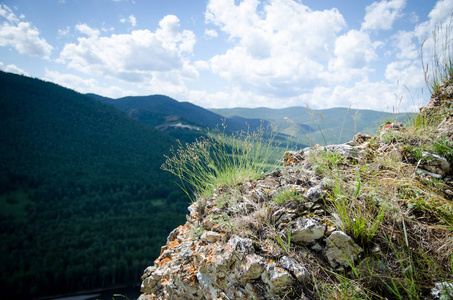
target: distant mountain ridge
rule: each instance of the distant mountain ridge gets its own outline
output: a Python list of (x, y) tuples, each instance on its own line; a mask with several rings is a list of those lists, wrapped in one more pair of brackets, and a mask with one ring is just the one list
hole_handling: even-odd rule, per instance
[(197, 130), (206, 129), (212, 130), (218, 127), (223, 130), (222, 125), (226, 125), (226, 132), (246, 131), (250, 130), (252, 131), (261, 126), (267, 126), (266, 122), (263, 124), (259, 119), (252, 117), (244, 118), (240, 116), (225, 117), (189, 102), (180, 102), (167, 96), (161, 95), (139, 96), (131, 96), (115, 99), (105, 97), (94, 94), (87, 94), (87, 95), (124, 111), (130, 116), (144, 123), (161, 130), (167, 129), (170, 127), (179, 127)]
[(272, 123), (279, 132), (291, 135), (297, 132), (296, 136), (304, 142), (308, 141), (311, 144), (324, 144), (343, 143), (349, 141), (358, 132), (374, 135), (382, 122), (386, 120), (392, 120), (402, 122), (409, 120), (416, 115), (413, 113), (393, 113), (381, 112), (370, 110), (362, 110), (343, 108), (334, 108), (317, 110), (313, 110), (306, 107), (297, 106), (279, 109), (262, 108), (230, 108), (210, 109), (210, 110), (223, 116), (229, 118), (236, 116), (247, 118), (252, 117), (265, 120)]

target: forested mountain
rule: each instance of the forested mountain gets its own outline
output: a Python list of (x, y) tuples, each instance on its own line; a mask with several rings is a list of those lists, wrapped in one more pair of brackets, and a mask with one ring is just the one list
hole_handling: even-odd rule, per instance
[(351, 140), (354, 135), (359, 132), (374, 135), (379, 125), (386, 120), (391, 120), (404, 122), (415, 116), (415, 114), (409, 113), (391, 113), (368, 110), (356, 110), (345, 108), (336, 108), (317, 110), (308, 109), (305, 107), (291, 107), (282, 109), (260, 108), (243, 108), (221, 109), (210, 109), (214, 112), (228, 118), (231, 118), (236, 116), (246, 118), (254, 117), (272, 122), (279, 132), (290, 134), (296, 133), (302, 143), (314, 145), (319, 144), (323, 145), (328, 144), (343, 143)]
[(134, 118), (145, 124), (150, 125), (160, 130), (164, 130), (174, 137), (183, 140), (190, 141), (192, 137), (196, 137), (203, 133), (205, 129), (209, 129), (213, 130), (217, 127), (222, 127), (222, 124), (226, 125), (225, 132), (252, 131), (261, 126), (267, 126), (267, 122), (263, 123), (252, 116), (245, 118), (238, 116), (228, 117), (225, 121), (225, 117), (188, 102), (180, 102), (166, 96), (160, 95), (126, 97), (117, 99), (108, 98), (93, 94), (87, 94), (96, 99), (112, 105), (117, 108), (126, 112), (129, 116)]
[(48, 82), (8, 73), (0, 72), (0, 241), (0, 299), (23, 299), (41, 295), (45, 295), (138, 282), (143, 269), (156, 257), (170, 230), (184, 221), (188, 200), (174, 183), (175, 179), (159, 169), (164, 159), (163, 154), (170, 149), (174, 139), (153, 128), (128, 117), (125, 113), (92, 98)]

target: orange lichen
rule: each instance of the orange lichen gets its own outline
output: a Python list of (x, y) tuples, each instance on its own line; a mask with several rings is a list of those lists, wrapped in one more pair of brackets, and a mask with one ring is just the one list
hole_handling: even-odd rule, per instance
[(167, 243), (167, 245), (171, 248), (175, 248), (180, 245), (180, 242), (178, 240), (174, 240)]
[(159, 265), (163, 265), (169, 263), (171, 260), (171, 256), (168, 256), (164, 258), (160, 260), (160, 261), (156, 263), (155, 261), (155, 263)]

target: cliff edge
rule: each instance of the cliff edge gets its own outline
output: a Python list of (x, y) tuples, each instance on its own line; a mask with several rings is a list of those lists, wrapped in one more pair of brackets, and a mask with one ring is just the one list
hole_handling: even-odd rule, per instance
[(172, 231), (154, 264), (144, 271), (140, 300), (161, 299), (395, 299), (453, 299), (453, 187), (452, 170), (453, 148), (453, 82), (447, 82), (432, 97), (430, 102), (408, 126), (390, 121), (382, 125), (375, 137), (358, 133), (351, 142), (345, 144), (313, 147), (285, 153), (282, 167), (256, 180), (247, 181), (235, 186), (224, 186), (216, 189), (213, 197), (206, 199), (199, 198), (190, 207), (186, 223)]

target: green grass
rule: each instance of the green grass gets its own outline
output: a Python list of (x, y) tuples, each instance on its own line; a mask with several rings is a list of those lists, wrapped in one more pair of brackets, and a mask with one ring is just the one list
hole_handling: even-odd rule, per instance
[(274, 194), (273, 199), (275, 203), (281, 205), (287, 202), (288, 201), (303, 201), (303, 197), (298, 190), (294, 189), (295, 188), (287, 187), (289, 188), (284, 188), (279, 190)]
[(273, 159), (275, 153), (281, 153), (281, 144), (274, 141), (275, 133), (260, 127), (260, 130), (253, 132), (241, 132), (230, 135), (217, 131), (192, 143), (184, 145), (180, 143), (177, 149), (171, 149), (172, 156), (166, 156), (167, 159), (161, 168), (177, 176), (180, 180), (180, 186), (194, 202), (197, 197), (206, 198), (211, 196), (216, 188), (227, 186), (231, 187), (243, 182), (263, 176), (264, 172), (275, 168), (277, 164)]
[(422, 61), (425, 77), (425, 81), (429, 89), (432, 93), (436, 93), (439, 89), (441, 85), (453, 78), (453, 49), (452, 45), (451, 32), (453, 28), (453, 14), (448, 24), (437, 26), (434, 30), (432, 34), (432, 58), (431, 63), (425, 63), (424, 60), (423, 50), (427, 41), (431, 41), (431, 40), (427, 39), (422, 43), (421, 52)]

